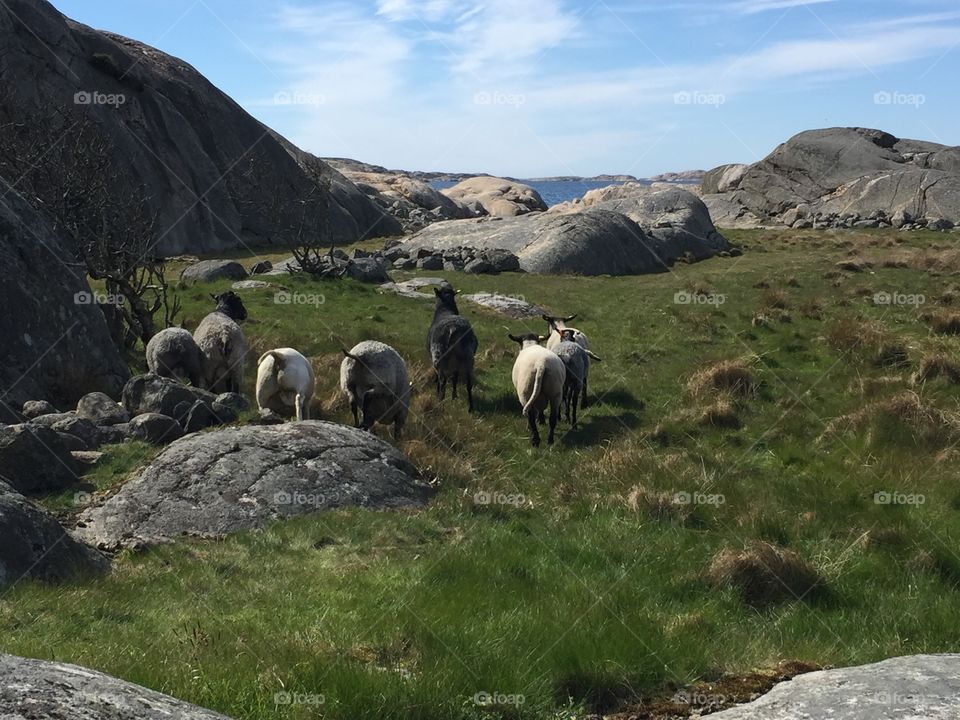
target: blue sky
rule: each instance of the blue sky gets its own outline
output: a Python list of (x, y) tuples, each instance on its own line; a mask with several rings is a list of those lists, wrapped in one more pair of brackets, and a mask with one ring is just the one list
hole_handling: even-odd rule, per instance
[(626, 173), (638, 176), (759, 159), (788, 137), (804, 129), (840, 125), (876, 127), (900, 136), (960, 145), (960, 1), (949, 0), (431, 0), (54, 0), (55, 7), (78, 21), (135, 38), (188, 61), (257, 118), (317, 155), (351, 157), (393, 168), (495, 173), (521, 177)]

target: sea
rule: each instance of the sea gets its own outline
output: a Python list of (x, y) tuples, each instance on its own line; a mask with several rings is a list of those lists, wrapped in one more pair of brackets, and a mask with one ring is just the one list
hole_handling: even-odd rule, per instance
[[(582, 197), (587, 191), (612, 185), (623, 185), (623, 182), (583, 180), (551, 180), (547, 181), (529, 180), (519, 181), (537, 190), (547, 205), (552, 206), (567, 201)], [(457, 183), (453, 181), (433, 181), (429, 183), (433, 188), (440, 190), (451, 187)], [(649, 184), (648, 182), (640, 180), (641, 184)]]

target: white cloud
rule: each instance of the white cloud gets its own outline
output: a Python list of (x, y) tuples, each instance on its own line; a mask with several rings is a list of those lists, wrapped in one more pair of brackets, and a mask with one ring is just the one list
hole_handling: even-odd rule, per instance
[(772, 10), (787, 9), (795, 7), (821, 4), (826, 3), (835, 2), (835, 0), (738, 0), (726, 6), (732, 11), (743, 14), (755, 14)]

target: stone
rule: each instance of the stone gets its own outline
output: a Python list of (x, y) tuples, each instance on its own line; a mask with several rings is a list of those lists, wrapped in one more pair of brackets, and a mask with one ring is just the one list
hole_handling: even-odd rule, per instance
[(547, 211), (547, 206), (538, 192), (531, 187), (518, 182), (490, 176), (479, 176), (464, 180), (454, 186), (441, 191), (444, 195), (464, 205), (470, 206), (477, 204), (482, 207), (486, 214), (499, 217), (511, 217), (537, 211)]
[(18, 492), (29, 494), (37, 492), (59, 490), (74, 485), (77, 480), (77, 468), (68, 449), (54, 429), (32, 423), (0, 426), (0, 479)]
[(237, 415), (250, 409), (250, 404), (244, 396), (238, 393), (222, 393), (215, 398), (214, 405), (215, 408), (223, 408), (231, 410)]
[(381, 258), (369, 257), (358, 257), (351, 260), (347, 266), (347, 276), (360, 282), (380, 284), (391, 280), (390, 276), (387, 269), (386, 261)]
[(118, 403), (104, 393), (96, 392), (85, 395), (77, 404), (77, 415), (92, 422), (96, 425), (111, 425), (128, 422), (130, 418), (129, 413)]
[(191, 285), (200, 282), (211, 282), (219, 280), (244, 280), (249, 274), (239, 262), (231, 260), (203, 260), (185, 268), (181, 273), (180, 278), (181, 282), (187, 285)]
[(260, 280), (243, 280), (232, 283), (231, 288), (238, 291), (249, 290), (270, 290), (274, 292), (289, 291), (287, 287), (278, 284)]
[(180, 424), (172, 417), (153, 412), (136, 415), (128, 424), (130, 437), (139, 440), (155, 445), (167, 444), (179, 439), (183, 436), (183, 430)]
[(231, 720), (226, 716), (176, 699), (172, 697), (78, 665), (0, 654), (0, 717), (13, 719), (48, 720)]
[(101, 447), (104, 445), (121, 444), (130, 438), (130, 432), (129, 423), (110, 426), (102, 426), (98, 427), (99, 435), (99, 443)]
[(483, 274), (496, 272), (494, 266), (483, 258), (477, 258), (467, 263), (463, 269), (467, 274)]
[(51, 424), (49, 427), (61, 435), (65, 434), (73, 436), (77, 438), (83, 443), (83, 447), (75, 449), (94, 450), (100, 446), (101, 438), (98, 427), (88, 420), (80, 417), (69, 417)]
[(750, 703), (709, 715), (710, 720), (798, 720), (828, 718), (832, 720), (934, 720), (960, 717), (960, 654), (941, 654), (897, 657), (866, 665), (806, 673), (776, 685), (771, 691)]
[(171, 541), (182, 535), (215, 537), (260, 527), (271, 520), (293, 517), (322, 510), (356, 505), (380, 509), (420, 506), (429, 495), (429, 486), (420, 480), (413, 465), (396, 449), (370, 432), (329, 422), (311, 420), (273, 425), (248, 425), (189, 435), (165, 448), (139, 476), (129, 481), (102, 505), (84, 510), (78, 523), (77, 536), (93, 545), (112, 548)]
[(28, 420), (44, 415), (51, 414), (55, 414), (58, 412), (51, 403), (44, 401), (26, 401), (22, 407), (21, 414)]
[[(0, 589), (4, 589), (26, 578), (53, 583), (64, 582), (86, 576), (99, 575), (109, 570), (109, 562), (100, 553), (74, 540), (54, 517), (34, 504), (6, 483), (0, 481)], [(6, 717), (3, 695), (0, 689), (0, 717)], [(0, 669), (0, 684), (6, 676)]]
[(475, 293), (462, 296), (466, 300), (494, 310), (514, 319), (524, 319), (539, 318), (546, 313), (545, 309), (539, 306), (533, 305), (520, 298), (489, 293)]
[(178, 421), (186, 417), (197, 401), (201, 401), (212, 409), (213, 403), (217, 396), (207, 391), (180, 383), (174, 380), (149, 373), (131, 378), (122, 391), (123, 405), (130, 415), (135, 416), (145, 413), (157, 413), (172, 417)]
[(429, 270), (443, 270), (443, 260), (441, 256), (437, 255), (430, 255), (417, 260), (416, 266), (418, 269)]
[(271, 261), (267, 260), (263, 260), (256, 263), (250, 268), (249, 273), (251, 275), (265, 274), (266, 273), (273, 269), (273, 265)]

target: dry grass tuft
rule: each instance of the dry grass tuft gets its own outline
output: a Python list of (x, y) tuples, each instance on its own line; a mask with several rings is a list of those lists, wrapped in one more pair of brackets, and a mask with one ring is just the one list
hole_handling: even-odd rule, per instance
[(911, 384), (919, 384), (942, 377), (952, 384), (960, 383), (960, 364), (945, 354), (941, 353), (934, 353), (924, 357), (921, 361), (918, 369), (911, 377)]
[(646, 514), (654, 520), (687, 524), (693, 521), (696, 508), (692, 503), (684, 502), (677, 493), (650, 491), (641, 485), (637, 485), (631, 489), (625, 500), (627, 507), (633, 512)]
[(731, 397), (719, 397), (712, 403), (701, 410), (698, 419), (699, 424), (720, 428), (739, 429), (742, 425), (739, 415), (737, 403)]
[(764, 605), (782, 600), (803, 599), (825, 587), (825, 582), (815, 568), (795, 552), (766, 542), (755, 541), (748, 544), (743, 550), (725, 549), (715, 555), (705, 573), (705, 581), (713, 587), (720, 588), (732, 587), (738, 590), (744, 602), (753, 605)]
[(781, 290), (767, 288), (761, 295), (760, 302), (762, 308), (771, 309), (777, 309), (784, 310), (788, 308), (790, 304), (788, 294)]
[(886, 428), (893, 431), (898, 438), (908, 435), (918, 442), (933, 444), (946, 444), (960, 438), (960, 415), (940, 409), (927, 403), (916, 392), (904, 391), (889, 398), (871, 403), (856, 412), (841, 416), (828, 423), (819, 440), (823, 440), (833, 435), (869, 429), (872, 436), (878, 430)]
[(808, 319), (823, 320), (824, 302), (816, 298), (806, 300), (800, 304), (799, 309), (801, 317)]
[(931, 328), (938, 334), (951, 335), (960, 335), (960, 312), (941, 311), (934, 313), (924, 313), (921, 317), (924, 321), (928, 322)]
[(693, 395), (702, 396), (709, 393), (718, 392), (727, 393), (739, 397), (746, 397), (754, 394), (756, 390), (756, 384), (753, 373), (748, 363), (740, 359), (733, 359), (720, 361), (703, 368), (692, 375), (688, 382), (688, 388)]
[(857, 318), (846, 317), (837, 321), (827, 330), (826, 341), (835, 350), (853, 355), (882, 367), (902, 367), (908, 363), (908, 349), (902, 340), (890, 334), (888, 330), (878, 323), (864, 321)]

